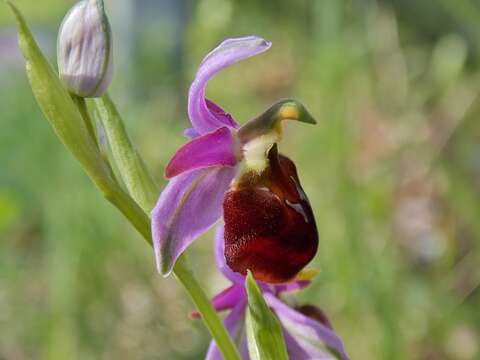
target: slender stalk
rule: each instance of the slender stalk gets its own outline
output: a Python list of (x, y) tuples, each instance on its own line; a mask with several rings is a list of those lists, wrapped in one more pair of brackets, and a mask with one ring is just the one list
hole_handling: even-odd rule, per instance
[(185, 255), (181, 255), (174, 266), (173, 273), (176, 278), (184, 287), (188, 293), (192, 301), (200, 312), (203, 321), (217, 345), (225, 360), (240, 360), (239, 354), (230, 337), (206, 295), (198, 282), (193, 275), (191, 270), (187, 267)]
[(117, 186), (113, 187), (109, 186), (108, 190), (102, 189), (102, 186), (97, 185), (102, 191), (105, 198), (122, 212), (122, 213), (142, 236), (151, 246), (152, 244), (151, 239), (150, 220), (147, 215), (130, 196)]
[[(114, 205), (120, 208), (119, 205), (123, 207), (122, 211), (147, 241), (151, 244), (150, 221), (146, 214), (150, 213), (157, 199), (159, 191), (145, 165), (143, 161), (134, 148), (128, 136), (119, 113), (109, 97), (106, 95), (96, 100), (96, 105), (115, 161), (121, 177), (131, 195), (140, 206), (130, 207), (130, 203), (123, 201), (117, 205), (114, 201), (118, 200), (117, 196), (112, 197)], [(203, 290), (186, 263), (185, 255), (181, 255), (173, 268), (173, 274), (183, 286), (199, 312), (204, 323), (217, 345), (225, 360), (240, 360), (239, 354), (224, 326)]]
[(97, 149), (99, 146), (98, 141), (96, 135), (90, 115), (89, 115), (86, 103), (85, 98), (72, 94), (72, 100), (74, 101), (78, 108), (81, 115), (84, 120), (87, 129), (92, 139), (97, 146)]

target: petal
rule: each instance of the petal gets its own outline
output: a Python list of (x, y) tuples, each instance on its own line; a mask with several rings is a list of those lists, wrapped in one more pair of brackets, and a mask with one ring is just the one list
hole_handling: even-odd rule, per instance
[[(239, 345), (239, 351), (242, 359), (247, 360), (249, 359), (245, 339), (243, 328), (244, 316), (246, 303), (247, 302), (243, 301), (236, 306), (225, 319), (224, 322), (225, 327), (234, 342)], [(220, 353), (214, 341), (212, 340), (209, 347), (205, 360), (222, 360), (223, 358)]]
[(214, 252), (216, 264), (217, 268), (221, 271), (224, 276), (232, 282), (243, 287), (245, 281), (245, 277), (242, 274), (234, 272), (230, 269), (226, 263), (224, 252), (224, 225), (222, 224), (217, 227), (215, 234)]
[(312, 319), (322, 324), (328, 328), (332, 330), (333, 330), (333, 328), (329, 319), (325, 313), (319, 308), (317, 306), (308, 304), (303, 304), (305, 305), (296, 306), (294, 307), (296, 311), (297, 311), (311, 319)]
[(289, 360), (309, 360), (313, 359), (318, 360), (334, 360), (335, 356), (325, 351), (323, 351), (317, 348), (306, 348), (299, 343), (287, 330), (283, 329), (283, 333), (287, 349)]
[(253, 36), (248, 37), (228, 39), (224, 41), (204, 58), (198, 70), (195, 78), (189, 90), (188, 109), (188, 114), (191, 122), (195, 130), (200, 134), (213, 131), (219, 127), (224, 126), (237, 127), (232, 118), (216, 105), (210, 102), (205, 99), (205, 88), (208, 81), (224, 68), (237, 62), (267, 50), (272, 44), (259, 37)]
[(222, 214), (222, 208), (223, 196), (235, 174), (235, 168), (227, 167), (214, 167), (202, 169), (193, 170), (173, 178), (162, 192), (158, 201), (152, 212), (152, 235), (157, 267), (162, 274), (166, 275), (170, 273), (177, 258), (192, 242), (216, 222)]
[(212, 101), (207, 99), (205, 99), (206, 104), (208, 109), (210, 112), (216, 119), (224, 124), (228, 125), (228, 126), (236, 128), (238, 126), (231, 115), (225, 111), (218, 105)]
[(198, 132), (194, 129), (192, 128), (188, 128), (183, 131), (184, 136), (188, 138), (189, 139), (193, 139), (199, 136)]
[[(219, 293), (220, 294), (215, 295), (211, 302), (215, 310), (218, 312), (234, 308), (238, 304), (245, 301), (246, 297), (246, 293), (244, 287), (236, 285), (233, 285), (228, 288)], [(195, 312), (191, 314), (193, 318), (199, 318), (200, 316), (199, 312)]]
[(238, 304), (245, 301), (246, 297), (246, 293), (244, 287), (234, 285), (231, 286), (215, 296), (212, 300), (212, 305), (216, 311), (221, 311), (233, 308)]
[(296, 341), (300, 344), (305, 351), (313, 351), (320, 348), (322, 344), (330, 350), (338, 353), (339, 358), (343, 360), (348, 360), (348, 357), (345, 353), (342, 341), (333, 331), (317, 321), (311, 319), (297, 311), (291, 308), (273, 295), (266, 292), (265, 299), (269, 305), (275, 312), (283, 325), (288, 332), (294, 336)]
[(180, 148), (171, 159), (165, 170), (165, 175), (168, 179), (174, 177), (184, 172), (195, 169), (218, 165), (229, 166), (234, 166), (237, 161), (235, 154), (235, 139), (230, 131), (227, 127), (223, 127), (208, 134), (195, 138)]
[(283, 284), (273, 285), (275, 293), (280, 294), (286, 292), (291, 292), (300, 290), (308, 286), (311, 282), (312, 281), (305, 280), (301, 280), (299, 281), (295, 281)]

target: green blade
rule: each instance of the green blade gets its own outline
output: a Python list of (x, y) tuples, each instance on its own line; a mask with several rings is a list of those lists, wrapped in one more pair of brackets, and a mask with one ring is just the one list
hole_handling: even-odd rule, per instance
[(249, 353), (252, 360), (288, 360), (288, 357), (280, 323), (266, 303), (260, 290), (251, 273), (249, 272), (246, 278), (245, 286), (247, 290), (248, 298), (248, 306), (246, 320), (246, 325)]

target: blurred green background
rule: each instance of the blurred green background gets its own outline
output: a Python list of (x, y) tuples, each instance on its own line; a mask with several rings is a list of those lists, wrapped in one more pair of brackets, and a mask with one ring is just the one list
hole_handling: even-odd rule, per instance
[[(304, 188), (312, 202), (322, 242), (313, 265), (321, 270), (314, 284), (292, 301), (315, 303), (327, 312), (353, 359), (480, 359), (480, 2), (471, 0), (295, 0), (198, 0), (112, 0), (106, 2), (115, 37), (115, 73), (111, 93), (126, 120), (132, 137), (160, 183), (164, 166), (177, 147), (185, 141), (180, 132), (188, 125), (186, 114), (186, 91), (203, 56), (225, 37), (258, 34), (273, 42), (272, 50), (224, 71), (209, 84), (208, 95), (241, 122), (245, 122), (281, 97), (292, 96), (302, 101), (320, 122), (316, 127), (290, 126), (279, 148), (296, 162)], [(11, 15), (0, 5), (0, 359), (202, 359), (210, 340), (202, 324), (187, 317), (193, 307), (175, 281), (156, 275), (151, 251), (114, 208), (104, 201), (75, 162), (56, 139), (33, 99), (16, 46)], [(73, 2), (64, 0), (14, 0), (24, 13), (42, 47), (54, 64), (56, 32), (63, 16)], [(194, 245), (189, 258), (210, 295), (227, 284), (212, 266), (210, 233)]]

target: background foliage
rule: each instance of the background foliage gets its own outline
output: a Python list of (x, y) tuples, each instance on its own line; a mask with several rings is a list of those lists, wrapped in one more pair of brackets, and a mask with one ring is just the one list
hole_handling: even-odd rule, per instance
[[(327, 312), (353, 359), (480, 359), (480, 97), (480, 4), (473, 0), (384, 0), (260, 1), (248, 0), (150, 1), (117, 0), (106, 2), (115, 34), (115, 77), (111, 93), (126, 118), (132, 137), (161, 183), (164, 164), (184, 139), (180, 133), (186, 125), (186, 92), (201, 58), (223, 38), (256, 33), (274, 42), (271, 51), (227, 70), (210, 83), (208, 95), (234, 115), (239, 122), (245, 122), (280, 97), (293, 96), (305, 103), (320, 123), (315, 127), (290, 127), (280, 149), (296, 161), (304, 188), (311, 199), (321, 237), (320, 249), (313, 265), (321, 270), (314, 285), (299, 295), (298, 303), (316, 303)], [(5, 8), (0, 9), (0, 359), (197, 359), (203, 356), (209, 340), (201, 324), (188, 318), (191, 306), (175, 282), (156, 275), (150, 249), (111, 206), (104, 202), (77, 165), (56, 140), (33, 100), (15, 42), (12, 20)], [(43, 48), (54, 63), (56, 31), (70, 0), (17, 0)], [(195, 244), (190, 257), (210, 294), (226, 285), (212, 266), (211, 234)]]

